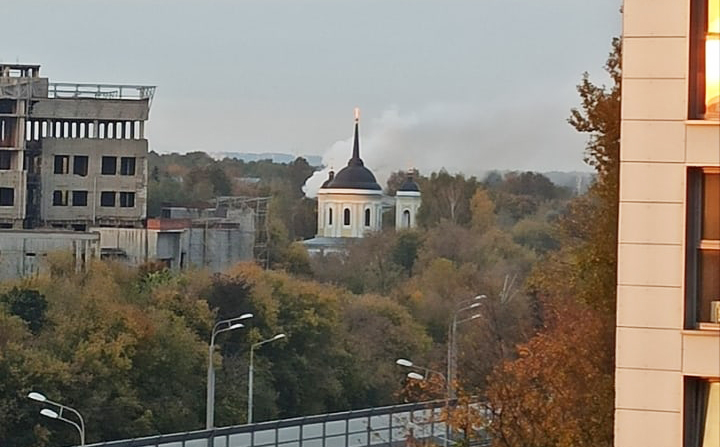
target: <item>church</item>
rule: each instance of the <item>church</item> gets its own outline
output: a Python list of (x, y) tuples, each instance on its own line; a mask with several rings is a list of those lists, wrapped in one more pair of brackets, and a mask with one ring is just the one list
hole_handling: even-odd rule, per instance
[(360, 156), (359, 113), (355, 108), (354, 136), (351, 156), (347, 165), (336, 174), (332, 171), (317, 193), (317, 234), (315, 238), (302, 241), (310, 254), (319, 254), (342, 251), (349, 240), (362, 237), (368, 233), (382, 230), (383, 211), (395, 207), (395, 225), (397, 229), (412, 228), (416, 227), (416, 216), (421, 203), (421, 192), (410, 172), (394, 198), (386, 196), (374, 175), (365, 165)]

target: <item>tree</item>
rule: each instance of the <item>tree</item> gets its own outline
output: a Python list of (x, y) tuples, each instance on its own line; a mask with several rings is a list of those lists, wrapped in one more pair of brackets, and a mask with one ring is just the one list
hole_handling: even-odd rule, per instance
[(25, 321), (29, 328), (33, 333), (37, 333), (46, 322), (47, 301), (44, 296), (36, 290), (13, 287), (10, 291), (4, 294), (0, 295), (0, 302), (6, 303), (9, 307), (10, 312)]
[(613, 376), (606, 371), (606, 365), (612, 358), (612, 351), (608, 350), (605, 341), (606, 332), (602, 318), (588, 306), (570, 299), (546, 303), (545, 311), (546, 321), (544, 330), (528, 342), (517, 346), (518, 359), (499, 365), (489, 379), (487, 394), (492, 414), (489, 428), (496, 447), (555, 447), (562, 446), (595, 447), (612, 445), (612, 428)]
[(430, 227), (445, 219), (451, 222), (465, 225), (469, 223), (471, 218), (470, 209), (470, 199), (476, 190), (478, 183), (474, 176), (467, 179), (462, 174), (450, 175), (445, 169), (437, 173), (432, 173), (429, 179), (422, 178), (418, 179), (423, 193), (423, 200), (417, 216), (419, 224), (424, 227)]
[(490, 198), (487, 192), (483, 189), (479, 188), (471, 198), (470, 204), (472, 219), (472, 226), (474, 230), (481, 233), (484, 232), (494, 225), (495, 221), (495, 205)]
[(419, 251), (422, 246), (422, 237), (419, 232), (411, 230), (403, 230), (397, 234), (397, 237), (394, 245), (392, 249), (392, 259), (394, 263), (402, 267), (405, 271), (408, 277), (411, 277), (413, 273), (413, 267), (417, 259)]
[(529, 290), (537, 297), (542, 324), (538, 333), (518, 349), (519, 359), (506, 362), (497, 368), (489, 380), (488, 399), (495, 416), (490, 427), (495, 436), (496, 445), (504, 447), (611, 446), (613, 438), (613, 394), (618, 192), (620, 109), (620, 40), (616, 38), (606, 68), (614, 83), (609, 89), (592, 84), (586, 73), (578, 89), (582, 105), (581, 110), (573, 109), (569, 121), (578, 131), (590, 133), (586, 161), (598, 171), (597, 181), (584, 197), (574, 199), (566, 214), (557, 221), (562, 249), (550, 253), (536, 267), (528, 283)]

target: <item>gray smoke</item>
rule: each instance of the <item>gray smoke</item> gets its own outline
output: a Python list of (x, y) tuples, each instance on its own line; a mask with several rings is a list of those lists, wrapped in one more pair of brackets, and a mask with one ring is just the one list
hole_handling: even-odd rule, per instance
[[(383, 187), (391, 172), (415, 167), (424, 175), (444, 169), (450, 172), (480, 177), (490, 170), (552, 171), (589, 170), (582, 162), (585, 137), (575, 132), (565, 121), (569, 113), (566, 108), (541, 104), (514, 106), (509, 104), (502, 107), (493, 106), (481, 110), (475, 107), (452, 105), (433, 105), (414, 112), (402, 112), (397, 108), (387, 109), (378, 118), (360, 121), (361, 158)], [(304, 191), (308, 197), (315, 197), (318, 189), (327, 178), (330, 169), (338, 171), (346, 165), (352, 150), (352, 135), (350, 131), (347, 139), (335, 143), (323, 153), (324, 169), (315, 173), (305, 184)]]

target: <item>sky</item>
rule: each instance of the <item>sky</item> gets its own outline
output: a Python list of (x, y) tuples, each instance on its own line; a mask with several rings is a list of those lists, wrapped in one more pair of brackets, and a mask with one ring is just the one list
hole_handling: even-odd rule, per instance
[(271, 152), (323, 156), (327, 167), (342, 168), (350, 157), (354, 107), (361, 108), (361, 156), (381, 181), (394, 170), (416, 167), (425, 174), (442, 169), (474, 175), (492, 169), (546, 171), (591, 170), (582, 160), (586, 138), (566, 123), (570, 108), (580, 105), (576, 88), (585, 70), (598, 83), (609, 83), (602, 68), (610, 49), (611, 39), (621, 31), (620, 0), (25, 0), (2, 3), (3, 23), (0, 62), (41, 63), (41, 74), (54, 82), (124, 83), (157, 86), (146, 131), (151, 150), (159, 152)]

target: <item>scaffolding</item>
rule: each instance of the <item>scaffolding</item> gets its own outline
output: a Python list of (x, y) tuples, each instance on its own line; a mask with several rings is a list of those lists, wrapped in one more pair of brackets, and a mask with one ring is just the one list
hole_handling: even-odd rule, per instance
[(253, 212), (255, 237), (254, 236), (253, 257), (256, 262), (265, 269), (269, 269), (269, 264), (270, 260), (269, 251), (270, 233), (268, 227), (268, 207), (271, 197), (224, 196), (215, 198), (216, 210), (224, 208), (229, 210), (234, 209), (251, 209)]

